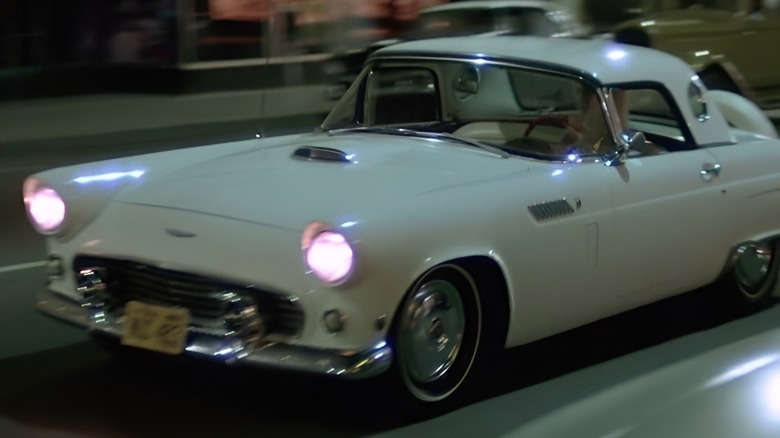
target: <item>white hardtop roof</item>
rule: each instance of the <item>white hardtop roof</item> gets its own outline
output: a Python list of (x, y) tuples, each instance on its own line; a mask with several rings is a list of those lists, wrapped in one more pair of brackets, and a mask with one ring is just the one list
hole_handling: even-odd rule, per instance
[(519, 8), (526, 8), (541, 9), (547, 11), (554, 11), (565, 10), (562, 6), (557, 3), (549, 1), (535, 0), (474, 0), (472, 1), (467, 1), (443, 4), (423, 9), (420, 13), (449, 10), (480, 9), (508, 8), (512, 7)]
[(471, 37), (440, 38), (408, 42), (389, 46), (378, 51), (375, 55), (413, 55), (417, 54), (482, 58), (489, 58), (530, 65), (544, 66), (554, 70), (558, 69), (579, 74), (601, 84), (644, 81), (651, 81), (664, 83), (671, 87), (675, 83), (684, 82), (686, 88), (694, 73), (687, 64), (672, 55), (651, 49), (621, 44), (606, 40), (592, 40), (519, 36)]
[(716, 104), (708, 106), (709, 118), (704, 122), (694, 122), (698, 119), (692, 112), (689, 102), (688, 95), (694, 72), (684, 61), (672, 55), (652, 49), (616, 43), (608, 40), (534, 37), (526, 36), (511, 36), (477, 37), (471, 36), (422, 40), (396, 44), (379, 50), (372, 55), (372, 59), (397, 56), (454, 58), (495, 60), (581, 76), (597, 85), (606, 86), (625, 83), (659, 83), (669, 91), (685, 118), (695, 142), (701, 145), (725, 143), (731, 141), (728, 126)]

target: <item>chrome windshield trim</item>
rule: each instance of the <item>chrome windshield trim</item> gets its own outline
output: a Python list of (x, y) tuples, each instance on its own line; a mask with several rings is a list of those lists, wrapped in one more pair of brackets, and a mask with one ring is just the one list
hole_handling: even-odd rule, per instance
[(357, 126), (355, 127), (349, 127), (333, 129), (327, 131), (329, 135), (335, 135), (359, 132), (393, 135), (414, 137), (446, 141), (451, 141), (478, 148), (497, 155), (503, 158), (508, 158), (513, 155), (497, 147), (487, 144), (463, 138), (447, 133), (420, 131), (407, 128), (380, 126)]

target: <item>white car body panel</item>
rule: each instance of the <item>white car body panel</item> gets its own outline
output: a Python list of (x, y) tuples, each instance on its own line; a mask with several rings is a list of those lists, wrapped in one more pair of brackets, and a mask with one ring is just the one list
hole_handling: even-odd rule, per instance
[[(469, 218), (464, 210), (459, 216), (464, 224), (479, 222), (486, 228), (481, 235), (457, 226), (457, 220), (440, 234), (417, 238), (405, 250), (421, 254), (416, 261), (391, 258), (399, 265), (386, 267), (395, 272), (421, 272), (438, 262), (468, 254), (491, 255), (504, 264), (515, 304), (506, 345), (527, 343), (618, 311), (624, 310), (711, 282), (719, 275), (731, 244), (752, 237), (746, 230), (773, 229), (772, 214), (759, 224), (754, 221), (734, 228), (741, 205), (779, 205), (763, 200), (745, 200), (731, 204), (731, 191), (738, 200), (740, 187), (731, 188), (721, 179), (715, 184), (704, 183), (698, 173), (704, 162), (717, 160), (709, 149), (631, 160), (619, 172), (597, 163), (582, 165), (531, 163), (503, 160), (485, 152), (466, 148), (448, 152), (453, 158), (460, 155), (485, 162), (477, 181), (465, 166), (461, 171), (433, 172), (426, 168), (425, 150), (416, 145), (408, 163), (399, 162), (383, 179), (372, 158), (391, 155), (386, 151), (366, 151), (346, 147), (371, 173), (376, 189), (364, 184), (350, 187), (349, 179), (339, 188), (337, 172), (328, 177), (329, 168), (316, 179), (342, 195), (337, 200), (323, 199), (321, 193), (284, 206), (290, 209), (263, 211), (262, 206), (274, 202), (272, 190), (252, 203), (242, 202), (251, 195), (241, 191), (263, 183), (253, 181), (258, 177), (247, 174), (242, 183), (228, 182), (243, 175), (239, 170), (229, 174), (213, 162), (187, 169), (183, 175), (161, 168), (162, 176), (150, 165), (149, 177), (157, 181), (175, 180), (162, 191), (127, 190), (116, 197), (116, 217), (110, 205), (88, 233), (62, 247), (51, 247), (53, 253), (86, 251), (99, 239), (101, 252), (144, 260), (146, 248), (158, 244), (162, 229), (180, 227), (199, 235), (194, 247), (230, 248), (231, 257), (212, 260), (188, 247), (179, 248), (162, 245), (154, 254), (156, 264), (167, 268), (262, 283), (277, 289), (314, 290), (320, 287), (314, 279), (305, 277), (295, 286), (279, 281), (303, 276), (299, 247), (301, 229), (312, 219), (300, 207), (316, 207), (320, 219), (349, 221), (391, 230), (389, 222), (400, 218), (392, 200), (379, 197), (379, 188), (390, 184), (419, 198), (420, 209), (440, 203), (452, 211), (451, 185), (468, 194), (465, 185), (470, 184), (486, 206), (508, 204), (505, 217)], [(581, 200), (583, 207), (578, 218), (536, 226), (528, 218), (526, 205), (561, 198)], [(241, 246), (254, 227), (284, 231), (286, 241), (266, 241), (258, 235), (257, 248), (269, 245), (288, 251), (286, 255), (276, 254), (266, 273), (256, 266), (263, 254)], [(159, 215), (159, 231), (146, 240), (111, 231), (133, 228), (132, 204), (143, 206), (137, 215)], [(713, 150), (741, 164), (747, 174), (736, 176), (738, 181), (748, 180), (756, 166), (772, 167), (771, 160), (750, 160), (751, 153), (724, 146)], [(224, 183), (235, 188), (235, 198), (212, 199), (208, 206), (200, 201), (207, 190), (198, 180), (217, 181), (229, 177)], [(304, 175), (295, 175), (294, 168), (324, 165), (290, 160), (290, 167), (278, 169), (287, 188), (301, 183), (300, 194), (311, 186)], [(389, 287), (401, 294), (414, 277), (382, 277), (358, 288)], [(376, 308), (371, 317), (392, 313), (400, 296), (385, 295), (386, 301), (371, 296)], [(522, 259), (524, 253), (561, 248), (547, 257), (527, 261), (515, 268), (504, 261)], [(270, 152), (243, 152), (235, 157), (221, 144), (230, 168), (253, 165), (240, 154), (265, 154)], [(349, 217), (336, 216), (346, 208), (338, 200), (372, 206), (365, 213), (353, 208)], [(758, 156), (780, 155), (780, 148), (757, 141)], [(495, 231), (530, 226), (533, 232), (511, 237)], [(194, 226), (199, 215), (188, 215), (185, 222), (174, 213), (178, 210), (205, 213), (202, 225)], [(530, 194), (509, 189), (520, 185), (546, 188)], [(590, 193), (582, 189), (594, 185), (613, 188), (607, 193)], [(660, 169), (672, 169), (668, 175), (687, 178), (656, 180)], [(246, 215), (220, 218), (219, 211), (237, 212), (248, 208)], [(294, 137), (295, 144), (316, 141), (316, 135)], [(431, 247), (451, 248), (439, 257), (427, 251)], [(155, 212), (154, 205), (167, 205), (175, 212)], [(392, 139), (387, 145), (397, 142), (408, 154), (407, 140)], [(765, 182), (770, 187), (780, 187), (778, 176)], [(416, 225), (425, 226), (426, 217), (416, 216)], [(377, 140), (358, 137), (355, 141), (370, 144)], [(734, 218), (724, 218), (719, 212), (734, 211)], [(729, 237), (720, 241), (708, 239), (713, 234)], [(773, 190), (761, 196), (777, 198), (780, 194)], [(453, 232), (463, 240), (452, 243)], [(76, 296), (69, 286), (61, 291)], [(369, 341), (361, 338), (352, 348)], [(430, 148), (450, 147), (431, 143)], [(469, 233), (478, 242), (468, 243)], [(257, 278), (245, 275), (255, 270)], [(269, 177), (264, 170), (259, 178)]]

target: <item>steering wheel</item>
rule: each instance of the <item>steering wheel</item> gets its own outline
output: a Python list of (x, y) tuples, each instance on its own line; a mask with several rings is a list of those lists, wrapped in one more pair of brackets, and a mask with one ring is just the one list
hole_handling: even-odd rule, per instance
[(547, 142), (540, 139), (529, 137), (522, 137), (513, 139), (506, 143), (506, 146), (535, 154), (548, 155), (553, 155), (554, 151), (551, 145)]
[(530, 122), (523, 135), (527, 138), (537, 126), (552, 126), (564, 129), (572, 130), (576, 132), (580, 131), (578, 128), (569, 122), (569, 117), (565, 115), (553, 114), (555, 115), (544, 115), (537, 118)]

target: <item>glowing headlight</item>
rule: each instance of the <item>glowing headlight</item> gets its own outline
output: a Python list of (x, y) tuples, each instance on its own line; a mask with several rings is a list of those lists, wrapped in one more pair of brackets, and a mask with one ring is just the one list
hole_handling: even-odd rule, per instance
[(28, 178), (25, 182), (23, 188), (23, 194), (26, 211), (29, 219), (35, 229), (42, 234), (55, 234), (60, 230), (65, 220), (67, 209), (64, 201), (57, 191), (36, 178)]
[(335, 231), (323, 229), (321, 224), (311, 224), (304, 233), (303, 249), (305, 262), (309, 269), (321, 280), (327, 283), (338, 283), (345, 280), (352, 271), (354, 260), (354, 252), (349, 243), (343, 235)]

